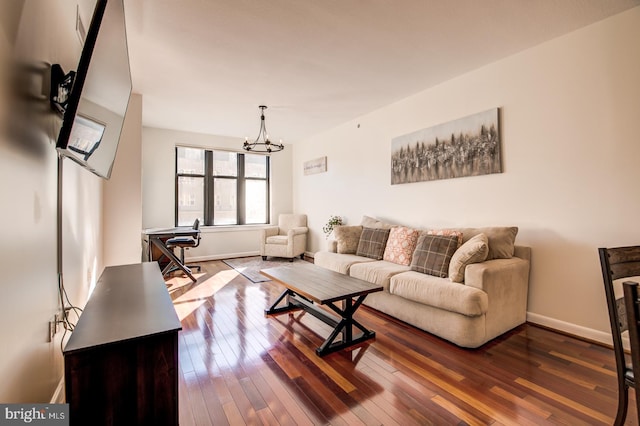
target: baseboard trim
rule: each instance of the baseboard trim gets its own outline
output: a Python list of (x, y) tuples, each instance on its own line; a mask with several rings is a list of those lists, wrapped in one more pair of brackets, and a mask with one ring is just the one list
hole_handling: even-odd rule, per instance
[(253, 251), (249, 252), (229, 253), (215, 255), (199, 256), (189, 257), (185, 257), (185, 263), (196, 262), (200, 262), (204, 261), (217, 260), (229, 259), (233, 258), (244, 257), (256, 256), (260, 255), (260, 251)]
[(600, 331), (570, 323), (531, 312), (527, 312), (527, 322), (563, 332), (568, 334), (605, 345), (610, 346), (612, 345), (612, 338), (610, 334), (605, 332)]
[[(235, 258), (257, 256), (261, 255), (259, 251), (254, 251), (250, 252), (230, 253), (216, 255), (201, 256), (189, 257), (185, 257), (185, 262), (198, 262), (214, 260), (221, 260)], [(314, 252), (305, 252), (304, 255), (305, 257), (314, 258)]]
[(50, 403), (51, 404), (60, 404), (65, 403), (65, 394), (64, 390), (65, 386), (64, 379), (64, 375), (60, 380), (51, 398)]

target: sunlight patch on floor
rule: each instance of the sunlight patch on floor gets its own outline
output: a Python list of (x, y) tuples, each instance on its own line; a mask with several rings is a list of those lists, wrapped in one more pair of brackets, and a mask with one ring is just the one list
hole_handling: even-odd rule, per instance
[(205, 303), (205, 300), (194, 300), (192, 301), (186, 301), (178, 303), (174, 301), (174, 308), (177, 314), (180, 321), (181, 321), (192, 313)]
[[(193, 281), (185, 275), (183, 276), (175, 276), (165, 281), (168, 286), (167, 288), (170, 294), (171, 293), (184, 287), (192, 285)], [(194, 273), (193, 275), (196, 279), (200, 279), (202, 277), (206, 275), (205, 273)]]
[[(240, 274), (234, 270), (226, 270), (219, 272), (193, 287), (180, 296), (173, 300), (174, 306), (180, 320), (181, 321), (205, 303), (207, 299), (213, 296)], [(187, 277), (188, 283), (178, 282), (174, 282), (168, 290), (173, 291), (175, 285), (182, 287), (192, 282)], [(204, 274), (200, 274), (202, 277)]]

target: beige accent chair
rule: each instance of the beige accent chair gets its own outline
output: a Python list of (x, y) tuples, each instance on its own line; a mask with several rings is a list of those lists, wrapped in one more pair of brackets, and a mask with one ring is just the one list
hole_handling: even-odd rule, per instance
[(291, 262), (297, 256), (304, 257), (308, 230), (307, 225), (307, 216), (303, 214), (280, 214), (278, 220), (278, 226), (267, 227), (261, 230), (261, 256), (265, 261), (267, 256), (289, 258)]

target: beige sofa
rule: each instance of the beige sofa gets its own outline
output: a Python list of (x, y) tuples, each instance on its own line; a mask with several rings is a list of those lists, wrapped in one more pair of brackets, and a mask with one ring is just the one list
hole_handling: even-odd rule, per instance
[[(384, 291), (367, 295), (364, 304), (463, 347), (475, 348), (525, 322), (526, 317), (531, 248), (514, 245), (518, 228), (512, 227), (468, 228), (454, 230), (454, 237), (449, 236), (445, 241), (453, 241), (457, 233), (458, 243), (448, 250), (452, 253), (448, 271), (423, 273), (419, 266), (420, 256), (430, 256), (429, 249), (420, 251), (418, 246), (411, 254), (411, 242), (403, 241), (407, 234), (419, 235), (417, 244), (424, 248), (427, 243), (433, 244), (435, 237), (429, 236), (440, 232), (420, 230), (385, 223), (365, 216), (361, 226), (335, 227), (336, 240), (330, 241), (328, 250), (315, 252), (314, 263), (319, 266), (384, 286)], [(358, 248), (354, 251), (355, 240), (360, 230), (360, 238), (374, 229), (389, 229), (392, 235), (396, 227), (394, 244), (409, 254), (410, 260), (387, 255), (393, 240), (389, 237), (383, 258), (379, 260), (357, 253), (362, 246), (362, 240), (358, 241)]]

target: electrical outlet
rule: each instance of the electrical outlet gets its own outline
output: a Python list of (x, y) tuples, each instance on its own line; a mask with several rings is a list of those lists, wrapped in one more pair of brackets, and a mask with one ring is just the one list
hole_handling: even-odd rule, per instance
[(60, 313), (56, 313), (54, 316), (53, 320), (49, 321), (48, 324), (48, 338), (47, 342), (52, 342), (54, 338), (58, 331), (58, 324), (62, 324), (62, 316)]
[(55, 320), (48, 322), (48, 338), (47, 342), (52, 342), (54, 338), (56, 330), (56, 324)]

